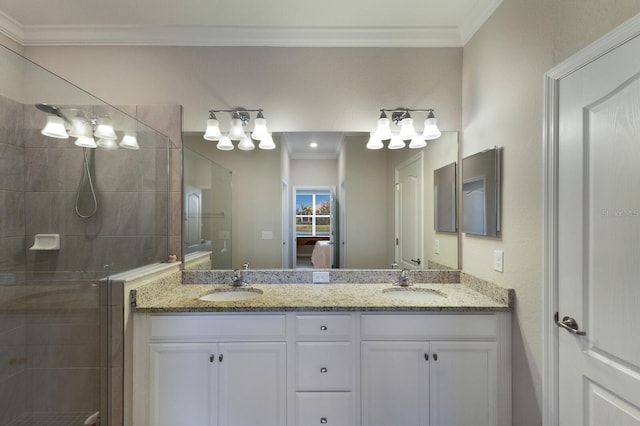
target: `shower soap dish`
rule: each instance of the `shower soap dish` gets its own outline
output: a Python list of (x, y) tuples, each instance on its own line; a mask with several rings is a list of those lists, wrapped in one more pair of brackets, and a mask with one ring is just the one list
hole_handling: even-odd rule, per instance
[(36, 234), (34, 240), (34, 245), (28, 249), (30, 250), (60, 250), (60, 234)]

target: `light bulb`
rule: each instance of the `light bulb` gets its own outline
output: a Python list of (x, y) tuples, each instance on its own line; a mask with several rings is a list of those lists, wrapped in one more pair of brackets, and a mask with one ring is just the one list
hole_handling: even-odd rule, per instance
[(377, 132), (372, 132), (371, 131), (369, 140), (366, 146), (367, 149), (375, 150), (379, 149), (383, 149), (384, 145), (381, 139), (377, 136)]
[(216, 145), (217, 149), (225, 151), (233, 150), (234, 149), (234, 145), (232, 143), (231, 139), (227, 136), (223, 136), (220, 140)]

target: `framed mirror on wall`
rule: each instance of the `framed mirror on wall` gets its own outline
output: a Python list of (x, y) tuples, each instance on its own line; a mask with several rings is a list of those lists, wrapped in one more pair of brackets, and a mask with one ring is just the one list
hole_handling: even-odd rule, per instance
[(499, 237), (501, 229), (501, 195), (502, 147), (493, 147), (484, 151), (463, 158), (462, 163), (462, 231), (467, 234), (490, 237)]
[[(183, 133), (183, 147), (233, 173), (233, 195), (230, 199), (229, 217), (233, 217), (230, 236), (227, 246), (230, 256), (230, 265), (212, 269), (233, 269), (247, 262), (253, 269), (287, 269), (295, 267), (297, 241), (294, 232), (284, 232), (292, 228), (290, 221), (295, 217), (294, 187), (335, 187), (335, 218), (339, 219), (333, 235), (334, 267), (345, 269), (388, 269), (395, 262), (395, 193), (394, 168), (421, 150), (424, 156), (423, 213), (419, 219), (423, 224), (424, 259), (419, 269), (458, 269), (459, 233), (455, 230), (446, 232), (436, 231), (434, 223), (434, 170), (458, 162), (458, 132), (444, 132), (439, 139), (430, 141), (426, 147), (418, 149), (383, 150), (370, 150), (365, 147), (370, 134), (362, 132), (292, 132), (272, 134), (277, 149), (245, 151), (238, 150), (222, 151), (216, 149), (216, 144), (202, 139), (202, 133)], [(339, 140), (332, 152), (312, 153), (307, 148), (313, 138), (322, 146), (333, 138)], [(212, 235), (212, 248), (216, 243), (218, 235)], [(219, 256), (218, 249), (212, 249), (213, 257)], [(188, 168), (185, 162), (185, 180)]]

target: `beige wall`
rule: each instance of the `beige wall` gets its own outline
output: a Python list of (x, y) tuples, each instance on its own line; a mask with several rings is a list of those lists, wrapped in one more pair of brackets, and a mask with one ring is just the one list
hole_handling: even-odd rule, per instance
[(415, 108), (434, 107), (442, 130), (459, 130), (461, 121), (461, 92), (462, 48), (415, 49), (411, 48), (291, 48), (153, 47), (93, 47), (25, 47), (25, 54), (31, 59), (112, 104), (178, 104), (184, 106), (184, 131), (204, 132), (207, 110), (238, 107), (262, 108), (271, 131), (374, 131), (380, 108), (393, 108), (400, 106)]
[[(513, 425), (541, 425), (542, 323), (542, 273), (541, 233), (542, 229), (542, 146), (543, 74), (552, 67), (640, 11), (640, 3), (634, 0), (579, 0), (559, 1), (504, 0), (496, 12), (464, 48), (463, 87), (463, 157), (494, 145), (504, 146), (503, 203), (502, 239), (492, 239), (464, 236), (462, 268), (469, 273), (516, 290), (516, 304), (513, 322)], [(504, 250), (504, 273), (494, 272), (492, 267), (493, 249)]]

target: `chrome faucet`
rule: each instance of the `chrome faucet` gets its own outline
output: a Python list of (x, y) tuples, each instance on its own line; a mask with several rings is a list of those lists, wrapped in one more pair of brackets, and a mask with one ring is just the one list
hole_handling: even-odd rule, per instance
[(392, 285), (397, 286), (409, 286), (411, 285), (409, 279), (409, 269), (404, 268), (401, 272), (399, 278), (398, 282), (397, 282)]
[(246, 286), (247, 285), (244, 281), (244, 277), (243, 270), (235, 269), (232, 272), (232, 277), (231, 275), (232, 281), (231, 286), (234, 287)]

